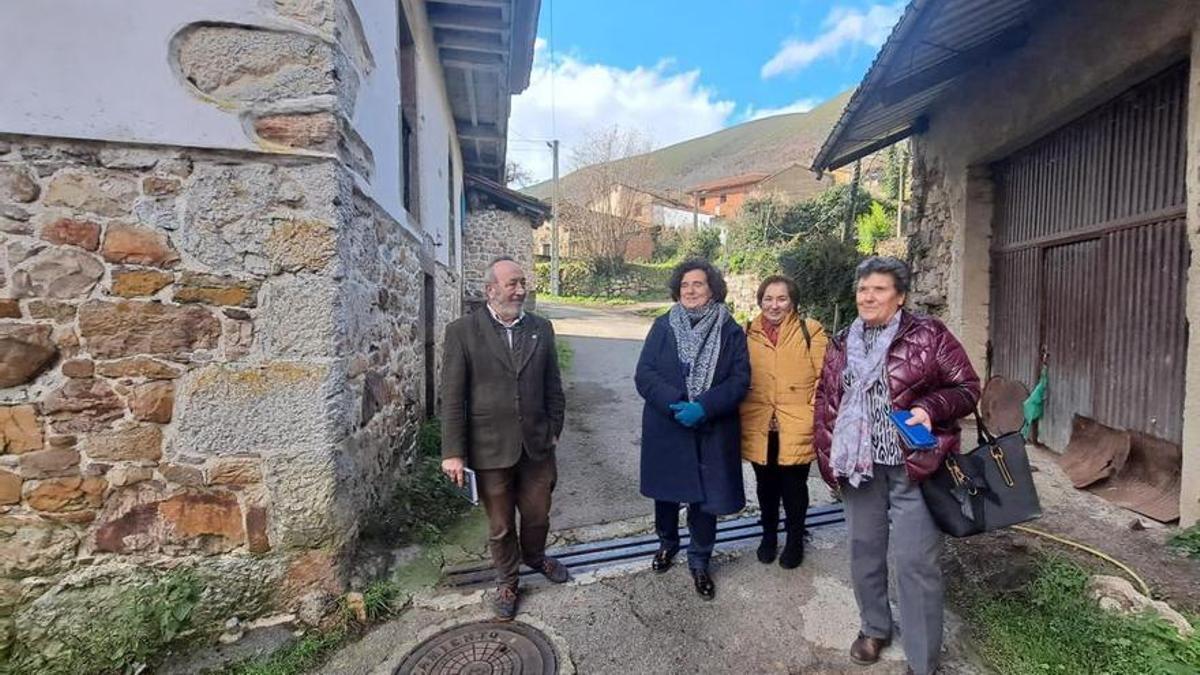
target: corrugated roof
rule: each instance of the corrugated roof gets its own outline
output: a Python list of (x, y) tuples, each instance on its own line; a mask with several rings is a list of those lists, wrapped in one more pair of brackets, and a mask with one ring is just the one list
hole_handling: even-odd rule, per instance
[(1052, 4), (1044, 0), (912, 0), (899, 20), (813, 162), (813, 168), (820, 171), (839, 167), (923, 129), (929, 113), (941, 96), (969, 71), (1023, 44), (1029, 33), (1031, 20), (1037, 11)]

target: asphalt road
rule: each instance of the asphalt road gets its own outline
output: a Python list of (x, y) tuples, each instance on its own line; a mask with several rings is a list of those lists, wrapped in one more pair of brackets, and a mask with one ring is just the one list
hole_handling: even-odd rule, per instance
[[(550, 522), (558, 531), (651, 515), (652, 501), (640, 495), (638, 488), (642, 400), (635, 390), (633, 376), (642, 345), (653, 320), (636, 314), (635, 307), (598, 308), (539, 303), (537, 312), (553, 321), (558, 339), (568, 342), (574, 350), (573, 364), (565, 378), (567, 418), (558, 453), (558, 480)], [(829, 503), (829, 493), (814, 471), (809, 483), (812, 503)], [(742, 463), (749, 507), (756, 507), (753, 473), (748, 463)]]

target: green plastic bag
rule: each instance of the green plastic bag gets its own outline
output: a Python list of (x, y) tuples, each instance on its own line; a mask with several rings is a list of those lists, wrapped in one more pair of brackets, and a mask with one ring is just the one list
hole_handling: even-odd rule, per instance
[(1023, 403), (1023, 411), (1024, 423), (1021, 434), (1028, 440), (1033, 422), (1041, 418), (1044, 413), (1044, 405), (1048, 383), (1048, 368), (1043, 365), (1037, 384)]

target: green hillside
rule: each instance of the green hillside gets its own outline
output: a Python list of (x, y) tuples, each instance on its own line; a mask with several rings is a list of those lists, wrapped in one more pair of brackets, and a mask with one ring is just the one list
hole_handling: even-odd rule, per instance
[[(781, 115), (743, 123), (708, 135), (674, 144), (648, 153), (653, 169), (648, 187), (666, 192), (679, 193), (696, 184), (740, 174), (756, 172), (770, 173), (796, 163), (808, 165), (840, 115), (852, 92), (848, 90), (808, 112)], [(547, 181), (525, 188), (525, 192), (542, 199), (550, 199), (551, 183)], [(571, 195), (572, 172), (562, 178), (563, 195)]]

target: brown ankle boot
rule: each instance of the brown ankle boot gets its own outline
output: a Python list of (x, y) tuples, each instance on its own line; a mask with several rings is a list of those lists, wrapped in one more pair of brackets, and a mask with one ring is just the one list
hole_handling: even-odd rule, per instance
[(881, 651), (891, 643), (891, 638), (878, 638), (865, 635), (860, 633), (851, 646), (850, 651), (851, 660), (858, 665), (871, 665), (878, 661)]

